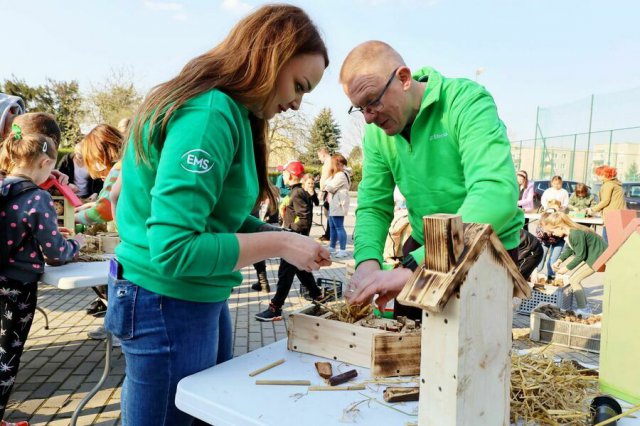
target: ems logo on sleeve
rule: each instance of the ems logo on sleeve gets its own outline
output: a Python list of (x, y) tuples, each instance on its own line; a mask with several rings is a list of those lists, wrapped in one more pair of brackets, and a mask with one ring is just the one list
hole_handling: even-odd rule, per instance
[(180, 164), (183, 169), (189, 172), (196, 173), (205, 173), (209, 171), (213, 168), (213, 161), (210, 154), (208, 152), (201, 149), (194, 149), (184, 153), (181, 158)]

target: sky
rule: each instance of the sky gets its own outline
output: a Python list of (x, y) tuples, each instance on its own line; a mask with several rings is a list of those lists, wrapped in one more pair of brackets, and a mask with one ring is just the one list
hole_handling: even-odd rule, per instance
[[(330, 107), (343, 132), (343, 151), (348, 152), (358, 141), (359, 133), (347, 112), (350, 105), (338, 82), (339, 69), (347, 53), (359, 43), (372, 39), (384, 40), (398, 50), (411, 70), (431, 65), (445, 76), (475, 79), (492, 93), (512, 140), (534, 137), (537, 107), (567, 106), (543, 111), (558, 112), (552, 132), (585, 132), (585, 102), (588, 109), (591, 94), (606, 94), (596, 110), (595, 130), (640, 125), (640, 2), (635, 0), (326, 0), (290, 1), (305, 9), (319, 28), (328, 47), (331, 63), (318, 87), (304, 99), (303, 112), (311, 119), (322, 107)], [(44, 83), (46, 78), (78, 81), (82, 91), (89, 91), (115, 71), (126, 70), (143, 93), (175, 75), (187, 61), (216, 45), (242, 16), (266, 2), (255, 0), (48, 0), (0, 0), (0, 19), (4, 24), (3, 56), (0, 60), (0, 81), (14, 76), (34, 85)]]

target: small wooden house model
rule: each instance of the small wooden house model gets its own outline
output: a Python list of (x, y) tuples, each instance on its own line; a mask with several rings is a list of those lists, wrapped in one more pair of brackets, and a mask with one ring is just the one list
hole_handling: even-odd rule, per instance
[(61, 195), (52, 195), (58, 217), (58, 225), (63, 226), (71, 230), (74, 230), (75, 224), (75, 217), (74, 208), (82, 205), (82, 202), (74, 193), (69, 186), (62, 184), (53, 178), (50, 178), (39, 186), (43, 189), (46, 190), (56, 189)]
[(531, 292), (529, 287), (490, 225), (482, 224), (462, 224), (460, 215), (435, 215), (424, 217), (425, 259), (408, 282), (398, 297), (399, 303), (423, 309), (420, 379), (419, 424), (444, 426), (465, 425), (509, 425), (512, 310), (512, 297), (529, 298)]
[(600, 352), (600, 386), (602, 391), (633, 404), (640, 404), (640, 368), (637, 363), (640, 356), (640, 310), (638, 306), (640, 298), (640, 267), (637, 256), (640, 252), (640, 218), (635, 218), (635, 212), (620, 211), (611, 213), (617, 216), (617, 220), (610, 220), (607, 216), (607, 229), (610, 246), (593, 265), (596, 271), (606, 264), (603, 304), (603, 313)]

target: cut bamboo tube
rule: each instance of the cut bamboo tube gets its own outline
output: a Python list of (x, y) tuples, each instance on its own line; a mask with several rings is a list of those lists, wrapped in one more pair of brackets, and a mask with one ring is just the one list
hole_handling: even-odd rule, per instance
[(284, 363), (285, 362), (284, 358), (274, 362), (250, 373), (249, 374), (250, 377), (253, 377), (263, 372), (275, 367)]
[(367, 386), (363, 385), (352, 385), (350, 386), (311, 386), (307, 389), (310, 391), (346, 391), (361, 390), (365, 390)]
[(307, 380), (256, 380), (256, 385), (283, 385), (304, 386), (310, 386), (311, 382)]

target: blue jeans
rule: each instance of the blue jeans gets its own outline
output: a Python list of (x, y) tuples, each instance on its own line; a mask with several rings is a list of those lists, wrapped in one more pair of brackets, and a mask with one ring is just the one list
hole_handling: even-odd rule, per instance
[(195, 419), (175, 407), (175, 398), (177, 384), (182, 378), (228, 360), (232, 358), (232, 325), (227, 302), (207, 303), (185, 301), (153, 293), (126, 280), (109, 277), (108, 294), (109, 305), (105, 319), (105, 328), (121, 340), (126, 366), (121, 401), (122, 426), (191, 425)]
[(347, 235), (346, 231), (344, 227), (344, 216), (329, 216), (330, 234), (330, 248), (336, 248), (336, 242), (338, 241), (340, 245), (340, 250), (346, 250)]
[(542, 244), (543, 252), (543, 256), (537, 268), (538, 272), (541, 272), (546, 263), (547, 271), (547, 277), (555, 277), (555, 273), (552, 268), (551, 265), (557, 261), (564, 247), (565, 241), (555, 245), (549, 246)]

